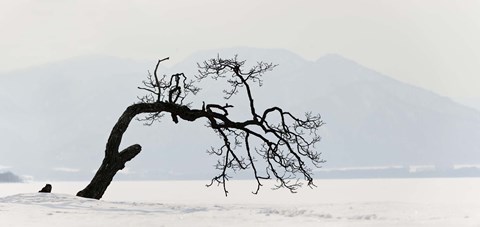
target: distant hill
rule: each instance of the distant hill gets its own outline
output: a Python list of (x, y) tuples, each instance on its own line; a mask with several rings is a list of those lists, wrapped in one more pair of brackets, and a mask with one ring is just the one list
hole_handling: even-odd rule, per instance
[(447, 98), (421, 88), (398, 81), (338, 55), (330, 54), (322, 57), (314, 62), (306, 61), (288, 51), (276, 50), (259, 50), (247, 48), (241, 48), (206, 52), (192, 56), (187, 66), (217, 52), (228, 56), (237, 53), (249, 60), (263, 60), (281, 63), (272, 73), (265, 75), (265, 86), (254, 91), (258, 94), (256, 102), (265, 106), (279, 104), (297, 112), (310, 111), (321, 113), (326, 123), (323, 133), (323, 139), (319, 147), (323, 152), (327, 161), (325, 168), (395, 166), (402, 165), (406, 167), (420, 165), (433, 165), (438, 169), (453, 168), (454, 164), (480, 164), (480, 140), (480, 113), (473, 109), (459, 104)]
[(18, 176), (14, 174), (11, 172), (2, 172), (4, 173), (0, 173), (0, 182), (22, 182), (22, 179)]
[[(480, 113), (473, 109), (460, 105), (449, 99), (418, 87), (400, 82), (338, 55), (326, 55), (315, 61), (308, 61), (286, 50), (278, 50), (243, 48), (232, 48), (199, 52), (174, 67), (160, 69), (161, 73), (183, 72), (191, 76), (196, 73), (196, 63), (218, 55), (229, 57), (235, 55), (252, 63), (261, 60), (274, 62), (279, 65), (274, 71), (265, 75), (264, 87), (253, 87), (256, 103), (263, 108), (274, 105), (283, 106), (297, 114), (307, 111), (320, 113), (326, 123), (321, 132), (323, 138), (318, 147), (327, 161), (323, 167), (330, 175), (318, 172), (318, 176), (353, 176), (370, 174), (366, 169), (381, 170), (388, 166), (391, 176), (410, 176), (426, 171), (441, 176), (476, 175), (480, 160)], [(137, 88), (154, 64), (110, 57), (90, 56), (55, 63), (0, 75), (0, 105), (8, 108), (0, 108), (0, 135), (2, 145), (0, 165), (12, 166), (15, 171), (41, 178), (72, 180), (89, 179), (102, 160), (105, 143), (112, 126), (126, 107), (136, 101), (136, 96), (143, 94)], [(137, 122), (132, 124), (123, 141), (123, 147), (138, 142), (144, 147), (142, 153), (127, 165), (128, 169), (119, 175), (117, 179), (205, 179), (213, 175), (216, 158), (208, 156), (205, 152), (211, 145), (219, 144), (218, 138), (201, 122), (190, 123), (184, 122), (175, 125), (165, 118), (162, 122), (151, 127), (146, 127)], [(201, 84), (202, 90), (193, 100), (193, 106), (199, 108), (202, 101), (223, 103), (221, 83), (209, 82)], [(238, 108), (246, 107), (242, 97), (230, 101)], [(25, 162), (25, 156), (33, 161)], [(428, 168), (415, 168), (419, 166), (428, 166)], [(359, 167), (363, 172), (354, 171)]]

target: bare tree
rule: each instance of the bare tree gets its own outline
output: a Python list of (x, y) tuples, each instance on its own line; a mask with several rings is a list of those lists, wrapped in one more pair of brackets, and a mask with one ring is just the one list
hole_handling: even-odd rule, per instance
[[(135, 144), (119, 151), (120, 142), (131, 121), (139, 114), (145, 114), (140, 120), (145, 121), (145, 125), (151, 125), (168, 113), (174, 122), (178, 123), (180, 119), (187, 121), (194, 121), (198, 119), (207, 119), (207, 124), (222, 140), (221, 146), (207, 151), (220, 157), (216, 167), (220, 171), (207, 186), (217, 183), (222, 185), (226, 196), (228, 193), (226, 185), (229, 178), (228, 170), (238, 170), (251, 169), (258, 185), (253, 193), (257, 194), (262, 184), (262, 180), (276, 179), (278, 188), (286, 188), (292, 192), (302, 185), (301, 178), (305, 180), (308, 186), (314, 186), (310, 164), (304, 162), (309, 160), (313, 166), (319, 167), (324, 161), (314, 147), (316, 143), (320, 141), (317, 131), (323, 123), (319, 115), (308, 113), (301, 119), (279, 107), (274, 106), (259, 113), (256, 107), (251, 85), (262, 85), (262, 76), (276, 66), (270, 63), (259, 62), (251, 68), (245, 69), (245, 61), (239, 61), (236, 56), (230, 59), (214, 58), (197, 65), (199, 74), (194, 80), (190, 80), (182, 73), (159, 77), (157, 73), (159, 64), (167, 58), (158, 61), (153, 74), (149, 73), (148, 78), (139, 89), (145, 90), (147, 94), (140, 98), (139, 102), (128, 107), (120, 117), (110, 133), (105, 150), (105, 156), (101, 165), (91, 182), (86, 188), (78, 192), (77, 196), (100, 199), (103, 195), (116, 173), (125, 167), (125, 163), (134, 158), (141, 150), (141, 145)], [(188, 96), (197, 94), (201, 89), (195, 86), (195, 82), (204, 80), (209, 78), (217, 80), (225, 79), (229, 87), (224, 92), (227, 100), (238, 93), (243, 91), (249, 106), (249, 118), (240, 122), (231, 118), (228, 111), (235, 107), (229, 104), (203, 103), (201, 108), (193, 109), (191, 103), (185, 103)], [(265, 161), (259, 163), (258, 158)]]

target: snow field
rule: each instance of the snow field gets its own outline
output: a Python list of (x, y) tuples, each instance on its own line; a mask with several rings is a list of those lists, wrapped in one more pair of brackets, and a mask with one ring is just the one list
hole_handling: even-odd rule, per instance
[(53, 185), (53, 194), (34, 193), (44, 186), (44, 182), (38, 182), (15, 184), (0, 184), (0, 226), (136, 226), (300, 226), (378, 226), (480, 226), (480, 179), (466, 178), (462, 179), (373, 179), (351, 180), (317, 180), (318, 187), (313, 189), (303, 188), (295, 195), (283, 190), (272, 191), (266, 185), (257, 196), (250, 193), (255, 187), (254, 181), (231, 181), (229, 197), (225, 197), (220, 187), (205, 188), (205, 181), (113, 182), (103, 199), (99, 201), (73, 196), (88, 182), (47, 182)]

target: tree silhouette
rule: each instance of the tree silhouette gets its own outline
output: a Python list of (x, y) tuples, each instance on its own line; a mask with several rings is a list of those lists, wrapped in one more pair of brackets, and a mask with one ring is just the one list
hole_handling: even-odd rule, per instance
[[(77, 196), (100, 199), (103, 195), (116, 173), (125, 167), (125, 163), (134, 158), (141, 150), (141, 145), (135, 144), (119, 151), (120, 142), (131, 121), (139, 114), (144, 114), (143, 118), (139, 119), (147, 125), (151, 125), (166, 114), (170, 115), (173, 122), (178, 123), (180, 119), (187, 121), (194, 121), (200, 119), (207, 119), (207, 125), (222, 139), (222, 145), (216, 148), (212, 148), (207, 152), (221, 157), (215, 167), (220, 171), (218, 175), (214, 176), (208, 186), (216, 183), (222, 185), (226, 196), (228, 194), (226, 183), (229, 179), (228, 170), (238, 170), (251, 169), (258, 185), (253, 193), (258, 193), (262, 184), (262, 180), (276, 179), (278, 188), (286, 188), (292, 192), (302, 185), (300, 179), (304, 178), (308, 186), (314, 186), (311, 170), (305, 162), (306, 158), (317, 168), (325, 161), (320, 157), (320, 153), (314, 149), (314, 145), (321, 140), (316, 132), (323, 123), (319, 115), (308, 113), (303, 118), (299, 118), (279, 107), (274, 106), (259, 113), (256, 108), (251, 85), (262, 85), (262, 76), (276, 67), (270, 63), (259, 62), (252, 67), (245, 69), (245, 61), (238, 60), (236, 56), (229, 59), (224, 59), (217, 56), (198, 65), (198, 74), (194, 80), (188, 80), (186, 75), (182, 73), (159, 77), (157, 73), (160, 63), (169, 58), (162, 59), (157, 62), (153, 75), (150, 73), (140, 89), (148, 93), (139, 99), (140, 101), (128, 107), (120, 117), (111, 132), (106, 145), (105, 154), (102, 164), (89, 184), (82, 190), (78, 192)], [(197, 109), (192, 108), (192, 103), (184, 103), (190, 94), (196, 95), (200, 90), (195, 83), (209, 78), (216, 80), (225, 79), (229, 87), (223, 91), (227, 101), (242, 90), (247, 97), (249, 108), (249, 116), (247, 120), (239, 121), (232, 119), (229, 115), (229, 111), (235, 106), (228, 104), (207, 103), (203, 102), (201, 108)], [(258, 158), (265, 161), (259, 163)]]

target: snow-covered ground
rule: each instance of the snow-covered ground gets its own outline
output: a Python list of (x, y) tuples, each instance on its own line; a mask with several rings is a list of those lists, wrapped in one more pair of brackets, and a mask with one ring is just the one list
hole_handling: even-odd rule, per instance
[[(268, 186), (261, 189), (259, 196), (250, 193), (255, 187), (254, 181), (234, 181), (229, 184), (229, 196), (225, 197), (221, 188), (217, 187), (205, 188), (205, 181), (113, 182), (103, 199), (99, 201), (75, 197), (75, 193), (87, 184), (87, 182), (46, 182), (0, 184), (0, 226), (187, 226), (368, 226), (480, 226), (480, 178), (465, 178), (461, 179), (371, 179), (349, 180), (316, 180), (318, 187), (314, 189), (304, 188), (294, 195), (284, 190), (270, 190)], [(47, 183), (52, 183), (54, 193), (48, 194), (35, 193)]]

